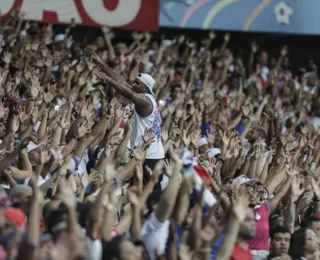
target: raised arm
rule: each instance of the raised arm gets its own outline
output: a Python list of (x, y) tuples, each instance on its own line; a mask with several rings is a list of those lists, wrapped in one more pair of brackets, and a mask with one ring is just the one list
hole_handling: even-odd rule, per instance
[(108, 76), (104, 75), (103, 75), (99, 77), (103, 82), (111, 84), (115, 90), (135, 104), (136, 108), (142, 116), (147, 116), (152, 112), (153, 106), (151, 100), (144, 95), (136, 92), (132, 91), (131, 87), (128, 83), (116, 80)]

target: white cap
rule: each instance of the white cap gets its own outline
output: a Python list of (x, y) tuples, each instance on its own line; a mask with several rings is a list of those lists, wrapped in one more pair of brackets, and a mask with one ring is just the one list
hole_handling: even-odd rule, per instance
[(205, 137), (201, 137), (203, 138), (200, 138), (198, 143), (199, 145), (199, 147), (204, 145), (208, 144), (208, 142), (206, 138)]
[(218, 148), (212, 148), (206, 151), (206, 152), (209, 158), (210, 159), (214, 157), (219, 154), (221, 154), (221, 150)]
[(241, 185), (252, 181), (255, 179), (251, 179), (245, 175), (241, 175), (239, 176), (233, 180), (232, 184), (235, 185)]
[(30, 152), (36, 149), (42, 145), (40, 144), (36, 144), (32, 142), (29, 142), (27, 146), (27, 151)]
[(63, 41), (65, 39), (65, 35), (63, 34), (59, 34), (55, 36), (54, 41), (57, 42)]
[(163, 39), (162, 46), (167, 47), (171, 45), (172, 44), (172, 40), (166, 39), (164, 41)]
[(152, 50), (148, 50), (147, 53), (147, 55), (151, 56), (155, 54), (157, 52), (155, 51), (151, 49)]
[(147, 86), (150, 91), (153, 96), (154, 94), (152, 89), (154, 88), (155, 82), (155, 81), (151, 75), (144, 73), (140, 73), (137, 78), (138, 79)]

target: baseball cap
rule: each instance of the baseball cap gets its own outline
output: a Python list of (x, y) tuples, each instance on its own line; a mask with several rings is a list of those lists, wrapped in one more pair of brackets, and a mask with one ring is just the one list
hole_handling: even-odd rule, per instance
[(212, 148), (208, 150), (205, 152), (209, 155), (208, 156), (210, 159), (216, 156), (217, 155), (221, 154), (221, 150), (218, 148)]
[(63, 34), (59, 34), (55, 36), (54, 41), (56, 42), (60, 42), (64, 40), (65, 39), (65, 35)]
[(11, 199), (13, 199), (21, 197), (31, 196), (32, 194), (32, 188), (30, 186), (22, 184), (18, 185), (17, 185), (11, 189), (10, 196)]
[(205, 145), (209, 143), (208, 142), (206, 138), (205, 137), (201, 137), (199, 140), (198, 144), (199, 146), (200, 147)]
[(138, 79), (147, 86), (150, 91), (152, 95), (154, 95), (153, 90), (155, 83), (155, 81), (151, 75), (144, 73), (140, 73), (137, 78)]
[(26, 222), (26, 217), (24, 213), (19, 209), (11, 207), (5, 209), (3, 214), (4, 214), (5, 219), (12, 223), (15, 227), (24, 227)]
[(239, 176), (233, 180), (233, 185), (240, 185), (248, 183), (255, 180), (256, 179), (251, 179), (245, 175), (241, 175)]

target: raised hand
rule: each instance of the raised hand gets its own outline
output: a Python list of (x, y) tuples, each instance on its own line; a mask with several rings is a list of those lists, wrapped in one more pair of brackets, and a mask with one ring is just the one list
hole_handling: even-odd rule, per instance
[(35, 76), (34, 76), (31, 81), (32, 83), (29, 89), (30, 94), (31, 98), (32, 99), (36, 99), (38, 97), (40, 89), (41, 89), (40, 84), (39, 78)]
[(241, 110), (244, 117), (248, 117), (251, 111), (250, 106), (242, 106)]
[(289, 165), (286, 165), (287, 169), (286, 174), (287, 172), (288, 177), (294, 178), (293, 177), (297, 175), (298, 175), (298, 174), (300, 170), (298, 167), (289, 167)]
[(8, 70), (4, 69), (0, 69), (0, 87), (3, 83), (4, 85), (4, 83), (6, 79), (8, 74)]
[(287, 46), (283, 46), (280, 53), (282, 57), (283, 56), (286, 56), (288, 52), (288, 47)]
[(149, 146), (153, 141), (155, 137), (154, 133), (152, 128), (150, 129), (146, 129), (144, 134), (142, 138), (145, 145)]
[(161, 136), (163, 143), (167, 142), (167, 141), (169, 137), (168, 135), (168, 131), (167, 130), (163, 128), (161, 131)]
[(26, 107), (24, 105), (21, 109), (19, 116), (20, 121), (22, 124), (26, 124), (32, 116), (33, 109), (30, 110), (28, 114), (26, 111)]
[(50, 54), (48, 57), (47, 55), (45, 62), (44, 61), (44, 66), (47, 66), (45, 67), (50, 68), (52, 66), (53, 62), (53, 58)]
[(105, 73), (101, 72), (95, 74), (99, 80), (100, 82), (105, 83), (109, 83), (110, 81), (110, 77), (108, 77)]
[(87, 180), (90, 185), (93, 181), (101, 180), (101, 176), (98, 172), (97, 170), (93, 169), (91, 169), (90, 174), (86, 177), (88, 177)]
[(4, 63), (7, 63), (5, 64), (9, 65), (11, 61), (12, 54), (8, 52), (5, 52), (2, 59), (3, 59)]
[(9, 108), (5, 107), (2, 101), (0, 101), (0, 118), (3, 118), (7, 112), (8, 112)]
[(187, 131), (185, 130), (183, 130), (182, 135), (182, 141), (185, 147), (188, 147), (190, 144), (190, 138), (191, 137), (187, 136)]
[(238, 185), (235, 189), (234, 198), (232, 202), (232, 211), (234, 215), (241, 224), (245, 219), (249, 205), (249, 199), (247, 194), (244, 189), (243, 189), (239, 186)]
[(226, 33), (224, 36), (224, 40), (225, 42), (229, 42), (231, 36), (230, 33)]
[(99, 66), (103, 66), (104, 64), (104, 63), (98, 55), (94, 52), (92, 52), (92, 57), (91, 55), (92, 59), (92, 62)]
[(36, 124), (38, 119), (38, 115), (39, 111), (38, 112), (38, 107), (34, 107), (32, 112), (32, 116), (31, 119), (33, 120), (31, 120), (33, 124)]
[(251, 45), (251, 49), (252, 53), (256, 53), (258, 51), (259, 47), (255, 42), (252, 42)]
[(170, 138), (171, 139), (175, 141), (176, 141), (179, 139), (177, 138), (181, 136), (181, 131), (180, 129), (176, 127), (176, 128), (173, 129), (171, 133)]
[(59, 112), (56, 116), (56, 120), (57, 119), (59, 124), (62, 129), (68, 129), (69, 127), (69, 123), (66, 118), (67, 114), (67, 110), (59, 110)]
[(151, 177), (151, 181), (154, 183), (157, 183), (161, 174), (163, 173), (163, 170), (165, 166), (165, 164), (163, 160), (159, 160), (152, 171), (149, 167), (146, 167), (146, 168), (148, 172), (150, 177)]
[(8, 81), (4, 86), (7, 96), (8, 95), (12, 92), (13, 88), (13, 82)]
[(70, 208), (74, 209), (76, 205), (76, 200), (75, 195), (70, 186), (65, 179), (66, 178), (60, 178), (60, 180), (58, 188), (58, 193), (57, 197), (69, 208)]
[(219, 133), (222, 141), (224, 145), (224, 146), (228, 147), (230, 140), (232, 136), (233, 135), (228, 136), (226, 131), (222, 132), (221, 130)]
[(38, 50), (39, 44), (38, 40), (34, 40), (36, 41), (32, 42), (31, 47), (32, 50), (36, 52)]
[(191, 143), (194, 148), (198, 148), (199, 144), (199, 142), (201, 130), (199, 130), (195, 132), (190, 135), (190, 139)]
[(56, 95), (56, 84), (49, 84), (47, 90), (47, 92), (44, 92), (44, 100), (46, 104), (50, 104)]
[(320, 199), (320, 192), (319, 183), (314, 179), (316, 178), (311, 178), (311, 182), (314, 193), (318, 200)]
[(133, 150), (134, 158), (138, 161), (143, 161), (145, 157), (145, 151), (144, 151), (140, 149), (135, 149), (137, 150)]
[(209, 37), (210, 39), (214, 39), (216, 36), (216, 35), (214, 31), (210, 31), (209, 33)]
[(291, 184), (291, 193), (293, 200), (293, 201), (297, 201), (300, 196), (304, 193), (304, 189), (305, 188), (301, 187), (301, 179), (300, 179), (296, 176), (294, 176), (294, 177)]
[(182, 164), (182, 159), (181, 159), (179, 154), (177, 153), (179, 152), (175, 152), (172, 148), (170, 149), (169, 150), (169, 154), (172, 160), (176, 163)]
[(135, 192), (131, 191), (128, 191), (127, 194), (129, 202), (136, 207), (142, 206), (140, 204), (140, 202), (138, 195)]
[(78, 137), (81, 138), (87, 134), (91, 132), (91, 127), (87, 120), (85, 120), (80, 126), (80, 124), (78, 125), (77, 134)]
[(40, 162), (41, 164), (45, 164), (49, 162), (52, 156), (52, 152), (50, 150), (46, 149), (40, 149)]
[(91, 115), (93, 109), (93, 105), (88, 103), (90, 102), (88, 100), (87, 102), (83, 102), (81, 103), (80, 116), (81, 117), (89, 118)]

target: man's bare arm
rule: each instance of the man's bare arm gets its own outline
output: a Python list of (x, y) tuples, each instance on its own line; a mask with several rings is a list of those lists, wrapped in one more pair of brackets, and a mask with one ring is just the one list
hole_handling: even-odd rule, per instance
[(113, 86), (115, 90), (135, 104), (137, 112), (142, 116), (147, 116), (152, 112), (153, 106), (151, 100), (145, 96), (145, 95), (133, 92), (130, 87), (127, 83), (124, 84), (113, 79), (109, 77), (106, 77), (105, 80)]
[(104, 63), (97, 54), (93, 52), (92, 55), (93, 62), (109, 77), (110, 77), (118, 82), (120, 82), (126, 84), (127, 84), (124, 78), (112, 70), (112, 68), (111, 68)]

